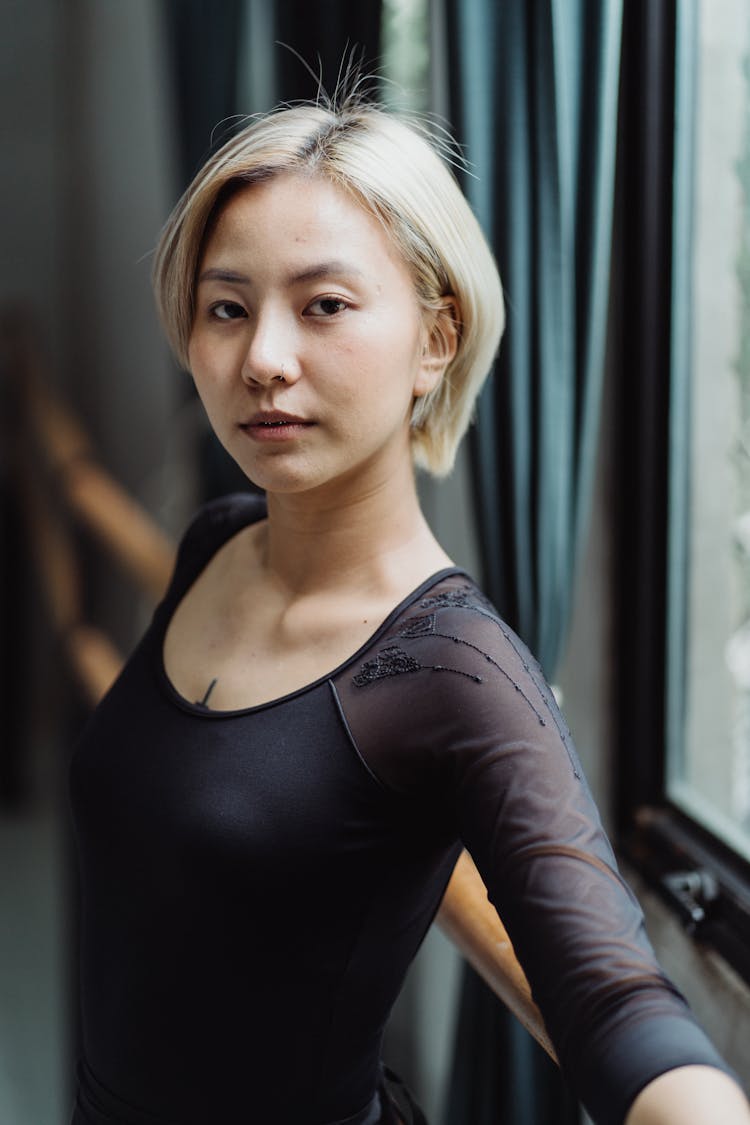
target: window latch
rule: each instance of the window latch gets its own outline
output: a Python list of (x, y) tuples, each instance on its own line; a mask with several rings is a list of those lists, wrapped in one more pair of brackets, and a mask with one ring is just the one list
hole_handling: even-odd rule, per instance
[(712, 873), (704, 869), (671, 872), (661, 878), (661, 888), (666, 899), (676, 910), (689, 934), (693, 934), (700, 925), (705, 922), (712, 907), (719, 897), (719, 885)]

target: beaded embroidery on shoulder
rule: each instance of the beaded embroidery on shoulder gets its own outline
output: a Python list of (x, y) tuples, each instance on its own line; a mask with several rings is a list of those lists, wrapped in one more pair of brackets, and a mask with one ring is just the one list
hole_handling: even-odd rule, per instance
[[(551, 719), (570, 755), (569, 733), (551, 697), (551, 693), (538, 666), (524, 646), (503, 621), (490, 601), (473, 584), (465, 583), (460, 586), (430, 594), (418, 601), (416, 608), (423, 610), (397, 621), (392, 630), (382, 641), (374, 656), (363, 662), (352, 678), (353, 685), (360, 689), (392, 677), (423, 672), (444, 672), (463, 677), (477, 685), (492, 682), (487, 678), (498, 675), (510, 685), (531, 711), (541, 727), (546, 727)], [(470, 638), (471, 634), (457, 628), (455, 614), (445, 615), (440, 611), (455, 609), (485, 620), (501, 635), (504, 648), (512, 655), (506, 668), (501, 648), (494, 654)], [(489, 667), (485, 676), (451, 664), (427, 662), (424, 656), (435, 653), (434, 646), (425, 649), (421, 642), (428, 638), (440, 639), (451, 643), (458, 655), (461, 650), (471, 650)], [(571, 757), (574, 775), (579, 776), (577, 764)]]
[(482, 608), (486, 610), (493, 610), (492, 604), (474, 585), (464, 584), (458, 587), (427, 596), (419, 602), (420, 608), (432, 609), (458, 607), (469, 608)]

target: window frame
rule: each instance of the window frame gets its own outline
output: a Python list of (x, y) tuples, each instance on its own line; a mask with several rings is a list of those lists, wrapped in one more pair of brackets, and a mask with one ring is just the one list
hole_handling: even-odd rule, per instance
[(666, 795), (668, 614), (669, 600), (668, 534), (670, 506), (670, 379), (672, 304), (672, 240), (677, 31), (677, 0), (637, 0), (624, 6), (615, 247), (616, 278), (615, 371), (615, 646), (617, 667), (614, 696), (617, 773), (615, 824), (619, 851), (675, 911), (694, 941), (714, 948), (750, 983), (750, 864), (669, 801)]

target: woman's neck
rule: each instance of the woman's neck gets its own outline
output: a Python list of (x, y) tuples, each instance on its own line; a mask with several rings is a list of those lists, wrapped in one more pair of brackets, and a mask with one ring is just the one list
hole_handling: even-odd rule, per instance
[(268, 494), (268, 518), (261, 547), (263, 568), (293, 595), (335, 589), (378, 593), (407, 592), (435, 570), (451, 565), (451, 561), (435, 539), (420, 509), (413, 474), (410, 467), (408, 475), (373, 486), (334, 495), (330, 493)]

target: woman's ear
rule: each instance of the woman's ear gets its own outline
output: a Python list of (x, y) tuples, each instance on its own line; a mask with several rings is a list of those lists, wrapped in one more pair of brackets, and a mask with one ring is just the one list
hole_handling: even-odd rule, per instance
[(436, 388), (446, 369), (455, 356), (458, 345), (460, 329), (460, 320), (456, 300), (450, 296), (442, 299), (439, 305), (425, 313), (421, 360), (414, 386), (414, 397), (422, 397)]

